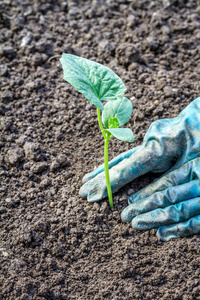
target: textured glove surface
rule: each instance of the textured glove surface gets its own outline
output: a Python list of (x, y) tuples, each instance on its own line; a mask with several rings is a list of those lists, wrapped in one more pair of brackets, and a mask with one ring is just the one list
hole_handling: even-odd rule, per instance
[(121, 215), (123, 221), (132, 223), (133, 228), (141, 230), (145, 230), (159, 227), (157, 235), (161, 240), (166, 241), (171, 240), (169, 239), (200, 233), (200, 157), (190, 161), (179, 168), (169, 173), (140, 191), (129, 198), (129, 204), (123, 211)]

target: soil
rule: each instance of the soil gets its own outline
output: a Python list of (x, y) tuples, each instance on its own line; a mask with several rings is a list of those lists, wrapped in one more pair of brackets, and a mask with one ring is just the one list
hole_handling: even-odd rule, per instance
[(109, 208), (107, 199), (91, 205), (79, 196), (79, 192), (84, 174), (103, 162), (103, 141), (98, 128), (95, 108), (71, 86), (63, 80), (63, 74), (59, 58), (63, 52), (82, 56), (108, 66), (121, 77), (127, 88), (126, 96), (131, 99), (134, 108), (132, 116), (127, 126), (132, 128), (135, 134), (135, 142), (130, 144), (113, 139), (110, 143), (110, 158), (134, 146), (141, 144), (145, 133), (153, 120), (174, 117), (193, 100), (199, 95), (200, 83), (200, 2), (196, 0), (131, 1), (119, 0), (67, 1), (55, 0), (3, 0), (0, 5), (1, 37), (0, 55), (1, 89), (0, 111), (1, 117), (0, 132), (1, 163), (0, 212), (1, 217), (0, 230), (0, 299), (5, 300), (82, 299), (112, 299), (187, 300), (200, 299), (200, 235), (164, 242), (159, 241), (155, 236), (156, 230), (142, 232), (134, 230), (131, 225), (122, 223), (120, 216), (121, 210), (127, 206), (127, 197), (153, 181), (153, 175), (146, 175), (136, 180), (119, 191), (114, 198), (115, 203), (113, 211)]

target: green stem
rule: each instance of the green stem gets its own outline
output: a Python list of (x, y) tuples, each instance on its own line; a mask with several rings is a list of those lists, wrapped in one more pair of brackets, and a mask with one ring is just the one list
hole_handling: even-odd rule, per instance
[(100, 108), (97, 108), (97, 110), (98, 122), (103, 135), (104, 139), (106, 139), (106, 135), (103, 131), (104, 129), (101, 121)]
[(112, 135), (109, 133), (106, 134), (103, 130), (104, 130), (101, 120), (100, 108), (97, 108), (97, 113), (99, 126), (103, 135), (104, 139), (104, 160), (105, 174), (107, 187), (108, 195), (109, 202), (110, 208), (114, 208), (113, 207), (112, 190), (111, 190), (109, 174), (108, 156), (108, 145), (109, 139), (110, 139)]
[(112, 190), (111, 190), (109, 174), (108, 156), (108, 144), (110, 137), (110, 136), (108, 133), (105, 138), (104, 149), (104, 158), (105, 174), (107, 187), (109, 203), (110, 204), (110, 208), (114, 208), (113, 207)]

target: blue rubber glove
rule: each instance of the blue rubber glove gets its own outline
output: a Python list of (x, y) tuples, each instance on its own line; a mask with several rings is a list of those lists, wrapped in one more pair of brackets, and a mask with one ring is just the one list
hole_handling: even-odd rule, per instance
[(132, 227), (136, 229), (143, 230), (158, 228), (157, 237), (164, 241), (168, 241), (171, 239), (200, 233), (200, 157), (199, 157), (190, 161), (179, 168), (169, 173), (132, 196), (128, 199), (129, 205), (122, 212), (121, 216), (123, 221), (128, 222), (132, 222)]
[[(179, 168), (186, 163), (200, 156), (200, 97), (196, 99), (181, 112), (176, 118), (159, 120), (152, 123), (144, 138), (143, 144), (142, 145), (118, 155), (117, 157), (110, 161), (109, 165), (110, 171), (110, 180), (113, 193), (114, 192), (118, 191), (121, 187), (142, 175), (149, 172), (164, 172), (168, 173)], [(104, 171), (104, 167), (103, 165), (87, 175), (83, 178), (84, 185), (80, 188), (80, 195), (85, 198), (90, 202), (97, 201), (107, 196), (107, 192)], [(127, 220), (123, 211), (122, 219)], [(131, 198), (134, 199), (136, 195)], [(155, 227), (159, 227), (157, 224)]]

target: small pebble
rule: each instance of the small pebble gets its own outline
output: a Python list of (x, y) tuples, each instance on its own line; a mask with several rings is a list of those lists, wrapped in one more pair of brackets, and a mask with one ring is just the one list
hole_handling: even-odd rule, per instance
[(31, 170), (34, 174), (38, 174), (45, 170), (47, 167), (48, 166), (46, 162), (40, 162), (38, 163), (33, 165), (31, 169)]
[(26, 158), (33, 159), (35, 158), (36, 144), (31, 142), (27, 142), (25, 143), (23, 148), (24, 148)]
[(24, 155), (22, 150), (18, 148), (19, 149), (12, 149), (8, 151), (8, 153), (7, 158), (9, 162), (11, 165), (15, 165), (21, 161), (23, 159)]
[(164, 88), (164, 92), (167, 97), (169, 97), (175, 94), (174, 93), (174, 92), (171, 86), (165, 86)]
[(44, 178), (40, 183), (41, 188), (42, 187), (46, 187), (50, 185), (51, 185), (51, 179), (47, 177), (48, 178)]
[(159, 105), (159, 101), (157, 100), (155, 101), (154, 102), (154, 103), (156, 106)]
[(10, 198), (6, 198), (5, 201), (7, 203), (11, 203), (12, 201), (12, 199)]

